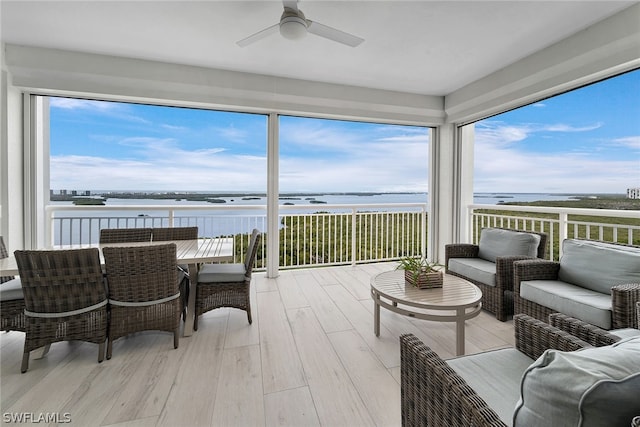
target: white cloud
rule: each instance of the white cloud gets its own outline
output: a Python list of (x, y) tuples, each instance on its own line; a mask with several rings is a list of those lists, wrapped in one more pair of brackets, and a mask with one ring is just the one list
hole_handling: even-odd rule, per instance
[(640, 150), (640, 136), (628, 136), (630, 137), (625, 137), (614, 139), (612, 140), (612, 144), (633, 149), (636, 150)]
[(602, 125), (602, 123), (597, 123), (589, 126), (577, 127), (566, 124), (560, 124), (545, 125), (541, 126), (540, 130), (556, 132), (586, 132), (594, 130), (600, 128)]
[[(476, 128), (474, 192), (584, 192), (623, 193), (627, 188), (638, 185), (640, 158), (606, 159), (601, 154), (607, 147), (598, 145), (575, 147), (570, 151), (552, 153), (525, 151), (527, 138), (533, 133), (539, 131), (579, 132), (598, 128), (596, 125), (581, 128), (565, 125), (537, 126), (528, 124), (520, 126), (506, 125), (502, 123), (486, 121)], [(640, 138), (632, 137), (615, 140), (619, 144), (635, 148)]]
[(70, 98), (58, 98), (52, 97), (50, 100), (50, 108), (59, 108), (69, 110), (84, 110), (101, 111), (101, 112), (118, 109), (120, 104), (109, 102)]
[(82, 99), (66, 98), (58, 98), (52, 97), (50, 100), (50, 107), (66, 110), (75, 110), (84, 111), (90, 113), (94, 113), (102, 117), (120, 120), (128, 122), (149, 125), (150, 121), (131, 112), (134, 111), (130, 105), (126, 104), (107, 101), (98, 101)]

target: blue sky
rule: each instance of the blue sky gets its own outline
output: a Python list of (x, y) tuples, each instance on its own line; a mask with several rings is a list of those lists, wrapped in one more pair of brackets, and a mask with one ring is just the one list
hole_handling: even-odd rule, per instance
[[(51, 189), (87, 190), (204, 191), (266, 191), (266, 155), (267, 117), (261, 115), (58, 98), (51, 98)], [(624, 193), (628, 187), (640, 187), (640, 71), (636, 71), (476, 123), (475, 173), (474, 188), (475, 192), (531, 192)], [(400, 191), (427, 191), (428, 128), (288, 117), (282, 117), (280, 125), (280, 188), (281, 192)]]

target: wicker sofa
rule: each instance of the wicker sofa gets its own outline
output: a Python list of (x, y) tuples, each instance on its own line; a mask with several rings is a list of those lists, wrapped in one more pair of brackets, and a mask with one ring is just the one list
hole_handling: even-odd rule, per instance
[(496, 228), (485, 228), (481, 232), (478, 244), (449, 244), (445, 246), (445, 265), (447, 273), (461, 277), (472, 282), (481, 289), (483, 308), (495, 314), (498, 320), (505, 321), (514, 313), (513, 298), (513, 261), (531, 258), (544, 258), (546, 254), (547, 242), (547, 234), (538, 232)]
[(559, 262), (540, 260), (522, 260), (514, 263), (514, 297), (515, 313), (523, 313), (545, 322), (551, 313), (558, 312), (577, 318), (603, 329), (639, 328), (635, 314), (635, 305), (640, 299), (640, 247), (595, 241), (572, 239), (565, 239), (563, 243), (563, 254)]
[(612, 345), (594, 347), (579, 338), (539, 320), (521, 314), (514, 316), (516, 347), (463, 356), (445, 361), (413, 335), (409, 334), (400, 336), (401, 356), (401, 405), (403, 426), (481, 427), (486, 426), (605, 426), (632, 425), (632, 419), (640, 413), (640, 400), (636, 398), (640, 389), (640, 336), (621, 340)]

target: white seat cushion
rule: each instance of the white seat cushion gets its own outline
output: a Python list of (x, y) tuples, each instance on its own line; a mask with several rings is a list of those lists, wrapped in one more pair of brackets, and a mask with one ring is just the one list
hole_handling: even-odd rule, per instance
[(513, 409), (518, 401), (521, 376), (532, 363), (532, 359), (514, 348), (507, 348), (450, 359), (446, 361), (469, 385), (499, 416), (503, 422), (510, 426), (513, 416)]
[(520, 285), (520, 295), (523, 299), (528, 300), (552, 309), (553, 311), (560, 312), (608, 330), (612, 328), (612, 301), (610, 295), (601, 293), (557, 280), (533, 280), (531, 281), (522, 281)]
[(0, 284), (0, 301), (8, 301), (15, 300), (24, 299), (23, 288), (22, 290), (21, 282), (19, 277)]
[(245, 268), (244, 264), (234, 263), (229, 263), (225, 264), (206, 264), (202, 266), (198, 275), (198, 282), (207, 283), (217, 283), (240, 282), (245, 281)]
[(448, 270), (489, 286), (496, 286), (496, 264), (493, 262), (478, 258), (450, 258), (449, 263)]

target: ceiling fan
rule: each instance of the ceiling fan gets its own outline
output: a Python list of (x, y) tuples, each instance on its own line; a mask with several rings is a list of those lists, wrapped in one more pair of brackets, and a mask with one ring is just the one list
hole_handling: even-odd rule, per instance
[(284, 10), (279, 22), (237, 42), (240, 47), (244, 47), (261, 39), (275, 32), (279, 29), (281, 35), (286, 38), (295, 40), (304, 37), (308, 32), (352, 47), (358, 46), (364, 39), (331, 27), (307, 19), (301, 10), (297, 6), (297, 0), (283, 0)]

